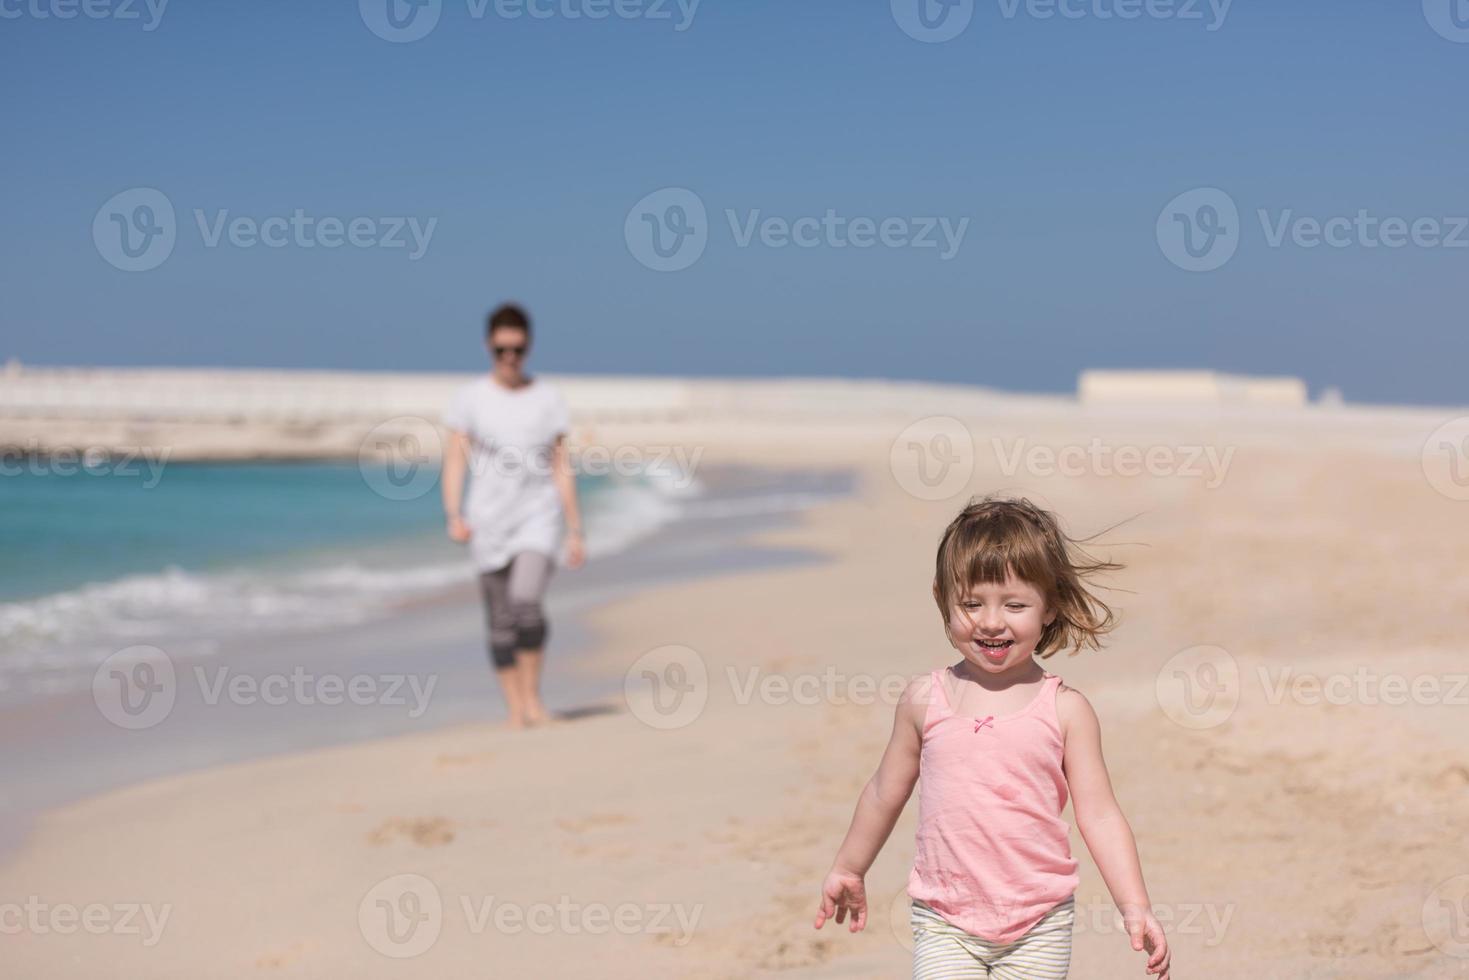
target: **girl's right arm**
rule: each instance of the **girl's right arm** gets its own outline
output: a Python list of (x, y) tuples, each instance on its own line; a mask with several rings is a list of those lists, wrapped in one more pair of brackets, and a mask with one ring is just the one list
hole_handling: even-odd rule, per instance
[(889, 836), (918, 779), (922, 724), (929, 694), (930, 677), (925, 675), (909, 682), (896, 708), (892, 735), (876, 771), (862, 791), (849, 829), (822, 887), (822, 899), (814, 924), (819, 929), (833, 914), (838, 924), (851, 915), (850, 932), (859, 931), (865, 927), (867, 916), (864, 876)]

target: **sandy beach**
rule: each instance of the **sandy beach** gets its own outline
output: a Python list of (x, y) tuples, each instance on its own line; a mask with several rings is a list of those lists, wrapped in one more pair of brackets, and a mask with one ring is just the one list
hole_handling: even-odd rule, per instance
[[(514, 733), (477, 723), (284, 755), (147, 781), (46, 812), (0, 870), (5, 975), (54, 978), (425, 977), (897, 977), (910, 970), (904, 890), (917, 806), (908, 807), (867, 881), (873, 910), (866, 932), (811, 928), (819, 886), (892, 725), (892, 692), (909, 676), (953, 662), (928, 591), (938, 533), (971, 493), (1019, 491), (1058, 511), (1076, 536), (1104, 532), (1094, 551), (1127, 564), (1106, 582), (1122, 623), (1104, 650), (1044, 661), (1097, 707), (1114, 787), (1135, 832), (1155, 910), (1169, 931), (1176, 978), (1468, 976), (1469, 700), (1462, 645), (1467, 573), (1459, 533), (1466, 507), (1424, 478), (1424, 442), (1443, 419), (1428, 411), (1184, 412), (1017, 405), (985, 416), (965, 415), (969, 449), (947, 419), (761, 425), (602, 425), (605, 442), (678, 441), (717, 463), (853, 470), (857, 489), (749, 542), (817, 553), (821, 560), (663, 582), (589, 611), (590, 649), (547, 667), (623, 686), (623, 696), (550, 706), (565, 716), (547, 728)], [(1072, 834), (1081, 871), (1072, 976), (1086, 979), (1144, 975), (1078, 834)], [(1151, 462), (1133, 473), (1126, 448)]]

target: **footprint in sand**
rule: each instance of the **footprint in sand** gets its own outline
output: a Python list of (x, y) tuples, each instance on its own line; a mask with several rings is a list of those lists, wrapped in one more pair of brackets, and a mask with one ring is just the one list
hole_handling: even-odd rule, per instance
[(276, 970), (292, 965), (308, 953), (313, 945), (306, 942), (297, 942), (284, 952), (264, 954), (258, 957), (254, 964), (257, 969)]
[(453, 768), (485, 763), (492, 761), (495, 757), (495, 752), (482, 752), (458, 754), (442, 753), (437, 756), (435, 761), (437, 766), (441, 768)]
[(564, 845), (564, 850), (576, 858), (620, 859), (633, 856), (637, 849), (629, 843), (586, 840), (588, 832), (635, 823), (632, 818), (619, 813), (592, 814), (582, 818), (558, 819), (555, 824), (564, 831), (575, 836), (577, 840)]
[(614, 860), (625, 859), (633, 856), (638, 852), (633, 846), (625, 844), (592, 845), (574, 844), (567, 847), (567, 852), (577, 858), (594, 858), (598, 860)]
[(618, 813), (606, 813), (602, 814), (591, 814), (583, 818), (565, 819), (558, 819), (556, 823), (558, 827), (569, 832), (578, 834), (595, 829), (628, 824), (633, 822), (631, 817)]
[(368, 833), (367, 840), (374, 845), (383, 845), (402, 837), (422, 847), (443, 846), (453, 841), (455, 837), (453, 822), (443, 817), (425, 818), (390, 818)]
[(772, 950), (764, 955), (759, 962), (761, 967), (768, 970), (779, 971), (819, 966), (830, 959), (834, 951), (833, 941), (824, 938), (806, 939), (796, 939), (779, 939)]
[(1457, 793), (1469, 787), (1469, 769), (1462, 765), (1452, 765), (1443, 769), (1431, 779), (1434, 789), (1448, 793)]

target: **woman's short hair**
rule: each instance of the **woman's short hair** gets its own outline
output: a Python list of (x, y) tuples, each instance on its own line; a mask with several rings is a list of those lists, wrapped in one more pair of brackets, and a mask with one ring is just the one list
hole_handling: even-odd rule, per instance
[(488, 316), (486, 322), (486, 337), (490, 336), (498, 328), (516, 328), (524, 331), (528, 341), (532, 332), (530, 317), (522, 307), (513, 303), (505, 303), (494, 309)]

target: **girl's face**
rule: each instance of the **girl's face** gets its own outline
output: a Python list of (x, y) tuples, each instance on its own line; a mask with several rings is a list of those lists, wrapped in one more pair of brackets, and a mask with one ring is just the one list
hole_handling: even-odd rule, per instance
[(967, 595), (960, 595), (956, 606), (950, 611), (949, 626), (950, 640), (967, 661), (988, 673), (1001, 673), (1017, 665), (1029, 662), (1045, 627), (1055, 619), (1055, 612), (1048, 610), (1042, 593), (1029, 583), (1018, 579), (1011, 574), (1003, 584), (976, 584)]

